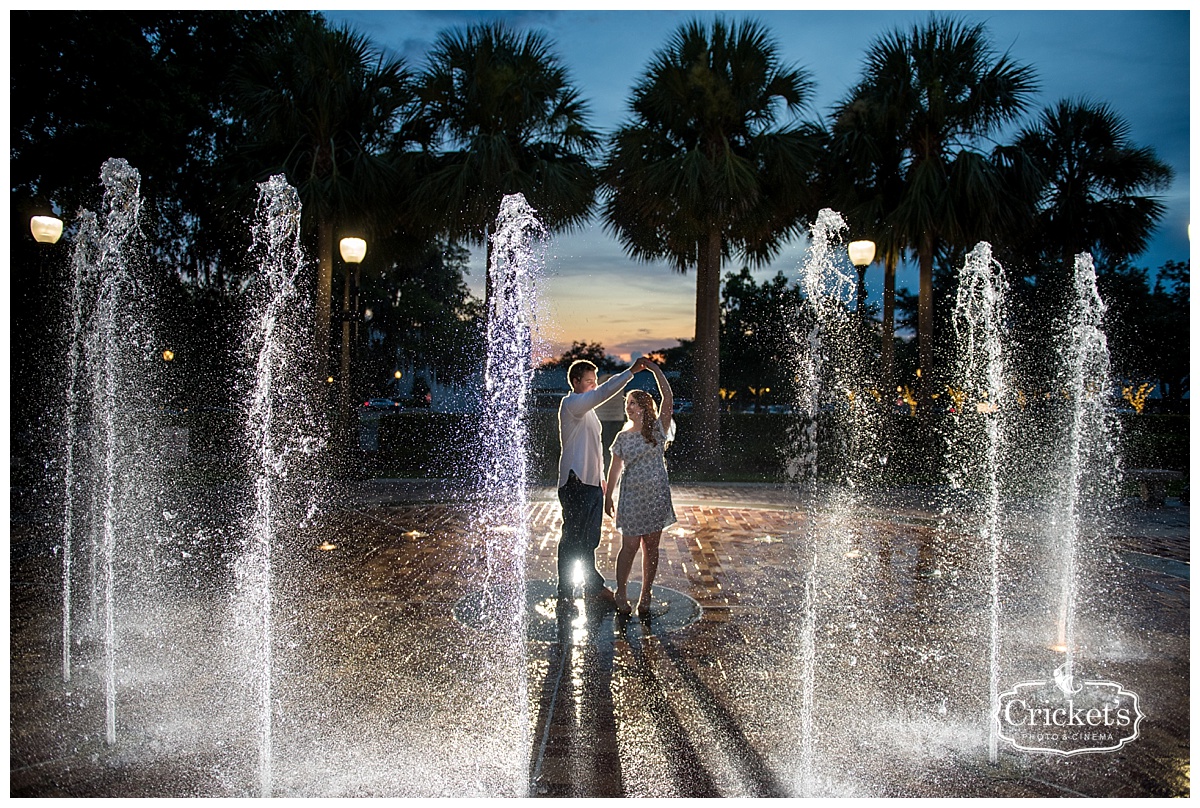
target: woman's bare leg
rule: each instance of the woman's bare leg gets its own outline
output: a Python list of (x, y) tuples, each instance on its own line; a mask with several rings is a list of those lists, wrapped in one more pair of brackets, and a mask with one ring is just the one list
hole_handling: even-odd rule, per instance
[(633, 610), (628, 601), (626, 589), (633, 564), (642, 537), (623, 535), (621, 548), (616, 561), (616, 592), (615, 596), (617, 609), (621, 614), (628, 614)]
[(649, 611), (652, 595), (652, 588), (659, 562), (659, 545), (662, 531), (640, 537), (642, 544), (642, 587), (638, 602), (638, 608), (639, 614)]

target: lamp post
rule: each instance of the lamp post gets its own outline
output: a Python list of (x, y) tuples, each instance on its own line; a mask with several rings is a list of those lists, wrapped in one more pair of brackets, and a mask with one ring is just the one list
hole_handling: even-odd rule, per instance
[[(350, 411), (350, 367), (351, 319), (355, 320), (355, 332), (357, 333), (358, 290), (360, 267), (367, 250), (367, 243), (363, 238), (348, 237), (340, 240), (339, 251), (343, 261), (346, 265), (343, 292), (340, 398), (340, 408), (344, 418)], [(354, 304), (353, 314), (351, 308), (351, 280), (349, 270), (351, 263), (355, 268), (353, 284)]]
[(865, 313), (865, 300), (866, 296), (865, 281), (865, 270), (872, 262), (875, 256), (876, 246), (874, 242), (869, 240), (850, 241), (847, 249), (851, 262), (857, 268), (858, 279), (856, 293), (856, 308), (861, 318)]
[[(66, 396), (68, 409), (66, 421), (65, 460), (65, 486), (62, 549), (62, 573), (63, 577), (62, 614), (61, 674), (64, 682), (70, 682), (72, 665), (71, 648), (71, 623), (73, 540), (74, 427), (73, 416), (79, 359), (77, 344), (77, 325), (73, 330), (69, 352)], [(30, 231), (35, 241), (40, 244), (55, 244), (62, 237), (63, 221), (55, 216), (36, 215), (30, 218)], [(40, 257), (41, 275), (45, 275), (45, 254)]]

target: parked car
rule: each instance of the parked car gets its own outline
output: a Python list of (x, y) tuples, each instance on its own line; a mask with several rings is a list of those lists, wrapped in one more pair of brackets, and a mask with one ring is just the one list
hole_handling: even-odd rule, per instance
[(399, 403), (389, 398), (372, 398), (363, 403), (362, 407), (366, 409), (391, 411), (400, 407)]

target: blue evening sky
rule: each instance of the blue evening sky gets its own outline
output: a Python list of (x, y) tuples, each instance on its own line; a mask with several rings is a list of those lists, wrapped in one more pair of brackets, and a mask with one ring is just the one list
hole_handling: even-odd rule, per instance
[[(779, 42), (784, 61), (807, 69), (816, 84), (814, 105), (801, 116), (810, 120), (822, 119), (857, 79), (866, 45), (886, 31), (928, 19), (930, 11), (854, 10), (741, 11), (692, 10), (470, 11), (446, 9), (417, 11), (341, 10), (323, 12), (331, 22), (348, 24), (380, 46), (404, 57), (412, 70), (423, 68), (426, 54), (440, 30), (501, 17), (517, 28), (539, 30), (550, 38), (590, 107), (593, 127), (608, 134), (625, 118), (628, 92), (652, 56), (684, 21), (697, 17), (708, 20), (719, 14), (735, 20), (749, 15), (765, 23)], [(1148, 250), (1134, 263), (1154, 270), (1167, 260), (1187, 260), (1190, 174), (1189, 39), (1191, 20), (1184, 4), (1165, 11), (978, 11), (961, 6), (942, 6), (938, 12), (985, 24), (994, 48), (1036, 68), (1041, 87), (1035, 103), (1037, 112), (1065, 97), (1105, 101), (1129, 122), (1133, 143), (1151, 147), (1175, 172), (1175, 182), (1161, 197), (1168, 210)], [(694, 333), (694, 272), (683, 276), (663, 266), (638, 263), (627, 257), (617, 241), (596, 224), (555, 238), (550, 246), (543, 300), (550, 353), (557, 354), (574, 340), (600, 341), (610, 353), (627, 356), (673, 345)], [(768, 277), (779, 271), (795, 280), (807, 244), (801, 238), (755, 276)], [(474, 255), (470, 283), (481, 294), (483, 257)], [(867, 273), (872, 300), (881, 294), (882, 280), (878, 265)], [(902, 267), (897, 286), (916, 289), (915, 267)]]

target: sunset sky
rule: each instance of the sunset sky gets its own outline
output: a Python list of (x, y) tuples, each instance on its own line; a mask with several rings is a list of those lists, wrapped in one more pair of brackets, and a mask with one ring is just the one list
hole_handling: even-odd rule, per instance
[[(423, 68), (425, 56), (440, 30), (503, 17), (516, 28), (540, 30), (551, 39), (590, 108), (592, 126), (606, 135), (624, 121), (629, 91), (657, 49), (662, 48), (679, 25), (695, 16), (707, 21), (719, 14), (735, 20), (750, 15), (765, 24), (779, 41), (784, 62), (807, 69), (817, 85), (813, 107), (800, 115), (805, 120), (823, 119), (858, 78), (865, 48), (877, 37), (894, 28), (928, 20), (929, 11), (808, 10), (759, 12), (587, 10), (466, 11), (452, 10), (399, 11), (393, 10), (324, 11), (333, 24), (347, 23), (385, 49), (404, 57), (412, 70)], [(1129, 122), (1134, 144), (1151, 147), (1175, 170), (1175, 183), (1162, 197), (1168, 210), (1148, 251), (1134, 263), (1155, 270), (1167, 260), (1189, 259), (1190, 171), (1189, 38), (1191, 19), (1186, 4), (1176, 4), (1173, 11), (976, 11), (967, 6), (940, 6), (938, 12), (985, 24), (994, 48), (1036, 68), (1041, 86), (1034, 113), (1066, 97), (1105, 101)], [(625, 357), (675, 345), (678, 338), (691, 338), (694, 332), (695, 274), (679, 275), (664, 265), (643, 264), (626, 257), (619, 243), (596, 223), (554, 239), (549, 246), (543, 294), (545, 339), (554, 355), (576, 340), (602, 343), (609, 353)], [(755, 276), (765, 279), (780, 271), (795, 281), (807, 245), (800, 239)], [(481, 297), (484, 272), (482, 252), (474, 253), (469, 283)], [(868, 272), (869, 296), (878, 300), (883, 286), (878, 264)], [(916, 267), (901, 267), (897, 287), (916, 288)], [(736, 262), (724, 270), (738, 271)]]

